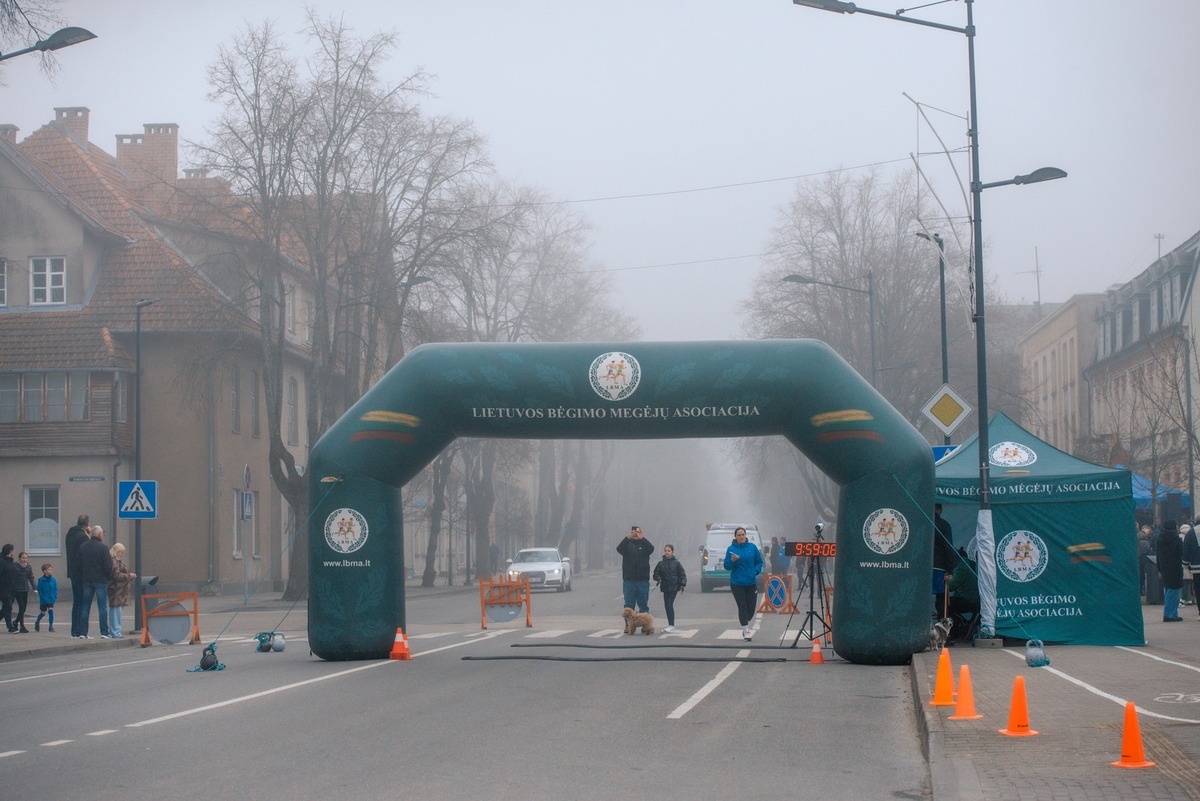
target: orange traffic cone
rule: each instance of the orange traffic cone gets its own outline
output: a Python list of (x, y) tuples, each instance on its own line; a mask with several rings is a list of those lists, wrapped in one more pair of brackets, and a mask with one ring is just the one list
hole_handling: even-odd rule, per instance
[(402, 628), (398, 628), (396, 634), (393, 648), (389, 656), (390, 659), (399, 660), (409, 660), (412, 658), (407, 639)]
[(949, 716), (948, 720), (969, 720), (980, 719), (984, 716), (976, 713), (970, 676), (968, 666), (964, 664), (960, 668), (960, 674), (956, 706), (954, 714)]
[(942, 647), (939, 659), (935, 682), (934, 696), (929, 705), (938, 706), (954, 706), (954, 692), (951, 663), (948, 648)]
[(821, 646), (819, 638), (813, 640), (813, 646), (810, 658), (810, 664), (817, 665), (824, 664), (824, 660)]
[(1156, 766), (1154, 762), (1146, 761), (1134, 702), (1126, 702), (1124, 728), (1121, 757), (1119, 761), (1110, 763), (1112, 766), (1123, 768), (1144, 768)]
[(1038, 731), (1030, 729), (1026, 700), (1024, 680), (1023, 676), (1017, 676), (1014, 681), (1013, 695), (1010, 707), (1010, 714), (1007, 728), (999, 730), (999, 733), (1009, 736), (1020, 737), (1037, 735)]

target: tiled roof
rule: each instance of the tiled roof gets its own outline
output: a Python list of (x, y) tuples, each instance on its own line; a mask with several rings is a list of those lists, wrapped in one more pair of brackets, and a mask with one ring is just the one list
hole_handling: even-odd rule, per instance
[(216, 331), (249, 332), (255, 327), (147, 221), (153, 216), (138, 202), (133, 184), (111, 156), (92, 144), (81, 144), (54, 122), (32, 133), (15, 148), (7, 145), (0, 154), (20, 163), (19, 167), (94, 230), (100, 230), (111, 244), (92, 291), (80, 309), (43, 309), (0, 314), (0, 370), (129, 367), (132, 357), (120, 343), (131, 345), (129, 338), (114, 338), (112, 334), (133, 333), (136, 318), (135, 303), (148, 297), (157, 301), (141, 311), (142, 332), (171, 331)]

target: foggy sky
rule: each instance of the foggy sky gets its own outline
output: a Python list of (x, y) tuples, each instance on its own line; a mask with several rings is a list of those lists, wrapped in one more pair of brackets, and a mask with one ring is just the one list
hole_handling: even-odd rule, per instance
[[(538, 0), (400, 0), (390, 3), (345, 0), (314, 6), (325, 15), (340, 14), (360, 35), (395, 29), (401, 44), (384, 80), (398, 80), (420, 66), (433, 75), (426, 111), (469, 119), (486, 138), (499, 175), (569, 201), (591, 221), (594, 268), (608, 270), (615, 300), (634, 314), (648, 339), (687, 340), (741, 336), (739, 302), (747, 296), (782, 204), (792, 196), (795, 177), (877, 163), (885, 173), (912, 168), (908, 155), (941, 147), (904, 94), (930, 107), (932, 123), (951, 148), (965, 148), (967, 97), (966, 39), (958, 34), (859, 15), (839, 15), (795, 6), (788, 0), (612, 0), (601, 4)], [(987, 190), (982, 203), (988, 276), (1010, 300), (1032, 302), (1039, 294), (1047, 303), (1127, 281), (1200, 228), (1199, 65), (1193, 39), (1200, 28), (1200, 3), (1178, 0), (1125, 3), (1089, 0), (976, 0), (975, 12), (982, 181), (1004, 180), (1046, 165), (1063, 167), (1071, 177), (1053, 183)], [(48, 83), (31, 54), (0, 65), (0, 122), (19, 125), (21, 138), (52, 119), (56, 105), (91, 108), (91, 140), (113, 153), (116, 134), (141, 133), (143, 123), (179, 123), (184, 139), (200, 139), (216, 112), (206, 100), (205, 68), (234, 33), (270, 15), (288, 33), (303, 25), (302, 3), (259, 0), (210, 0), (202, 3), (68, 0), (63, 7), (69, 24), (88, 28), (100, 38), (59, 52), (58, 83)], [(922, 156), (938, 194), (956, 215), (966, 216), (961, 191), (942, 157)], [(951, 1), (912, 15), (957, 26), (965, 25), (965, 4)], [(859, 5), (891, 12), (894, 7), (864, 1)], [(957, 264), (952, 279), (963, 281), (966, 267)], [(966, 181), (966, 158), (955, 161)]]

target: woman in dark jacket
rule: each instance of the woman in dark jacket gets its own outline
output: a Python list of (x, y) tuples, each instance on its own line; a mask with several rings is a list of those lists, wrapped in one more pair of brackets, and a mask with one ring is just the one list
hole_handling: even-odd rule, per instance
[(1163, 523), (1156, 549), (1157, 563), (1163, 586), (1164, 597), (1163, 604), (1163, 622), (1178, 622), (1182, 620), (1178, 613), (1183, 579), (1183, 546), (1175, 521), (1168, 520)]
[(669, 632), (674, 630), (675, 615), (674, 610), (674, 603), (677, 593), (682, 592), (686, 586), (687, 581), (686, 572), (681, 562), (675, 558), (673, 545), (667, 544), (663, 550), (663, 556), (653, 571), (653, 578), (663, 593), (665, 610), (667, 617), (668, 624), (664, 631)]
[(13, 606), (17, 593), (23, 585), (24, 577), (13, 557), (14, 548), (13, 544), (5, 544), (0, 551), (0, 616), (4, 621), (8, 633), (17, 633), (18, 629), (13, 614)]
[(1200, 609), (1200, 539), (1197, 535), (1196, 527), (1186, 525), (1180, 528), (1185, 530), (1183, 542), (1183, 560), (1192, 574), (1193, 594), (1198, 609)]

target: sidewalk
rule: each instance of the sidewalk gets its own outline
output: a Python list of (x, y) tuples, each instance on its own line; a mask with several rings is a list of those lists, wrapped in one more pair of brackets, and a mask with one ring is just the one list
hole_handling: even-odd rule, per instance
[[(1099, 799), (1200, 799), (1200, 645), (1200, 619), (1195, 605), (1181, 607), (1182, 623), (1163, 623), (1161, 606), (1143, 606), (1146, 648), (1045, 646), (1051, 665), (1033, 669), (1026, 664), (1024, 643), (1003, 648), (955, 646), (948, 649), (954, 685), (957, 691), (962, 665), (968, 666), (975, 708), (983, 719), (952, 721), (956, 706), (932, 706), (940, 653), (928, 651), (913, 655), (912, 672), (918, 724), (930, 766), (934, 800), (1019, 799), (1095, 801)], [(1145, 758), (1158, 764), (1154, 768), (1122, 769), (1109, 764), (1122, 759), (1125, 701), (1135, 702)], [(1016, 676), (1024, 676), (1028, 724), (1037, 736), (1009, 737), (997, 732), (1009, 726)]]
[[(125, 608), (123, 624), (125, 631), (123, 639), (109, 640), (100, 638), (97, 613), (93, 605), (89, 622), (90, 640), (77, 640), (70, 637), (71, 599), (69, 589), (64, 600), (61, 593), (55, 609), (55, 632), (49, 632), (47, 619), (43, 618), (40, 632), (33, 632), (33, 622), (37, 615), (37, 606), (34, 602), (26, 612), (27, 634), (10, 634), (0, 629), (0, 663), (46, 656), (102, 649), (136, 647), (140, 645), (141, 631), (135, 631), (133, 606)], [(304, 629), (307, 625), (307, 598), (297, 603), (283, 600), (279, 592), (262, 592), (246, 598), (242, 595), (199, 595), (198, 600), (201, 641), (207, 643), (213, 640), (234, 615), (246, 615), (242, 622), (254, 621), (248, 628), (255, 630), (270, 630), (285, 613), (289, 630)], [(407, 582), (406, 591), (410, 597), (466, 591), (478, 592), (477, 585), (448, 587), (441, 585), (431, 588), (421, 588), (418, 579)]]

